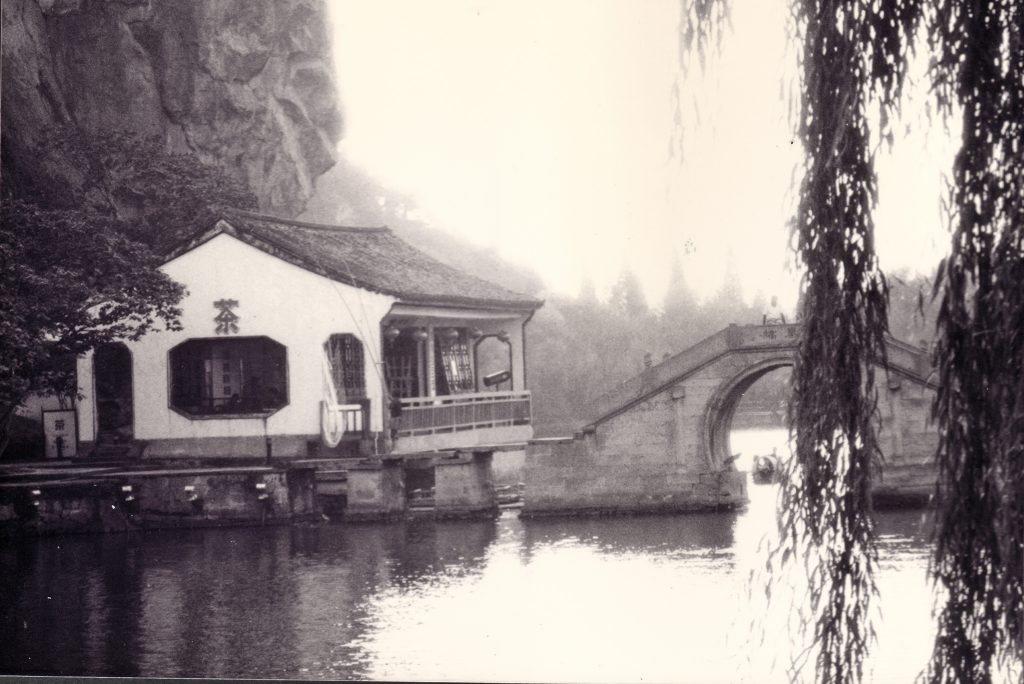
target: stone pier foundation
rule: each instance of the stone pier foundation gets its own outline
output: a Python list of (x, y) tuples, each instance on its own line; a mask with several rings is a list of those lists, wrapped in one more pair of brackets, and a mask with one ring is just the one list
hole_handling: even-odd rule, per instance
[(691, 469), (670, 461), (604, 454), (596, 447), (592, 435), (581, 435), (575, 438), (540, 439), (531, 441), (527, 448), (524, 504), (522, 515), (526, 517), (655, 513), (671, 513), (736, 509), (747, 503), (746, 474), (732, 470), (718, 471)]
[(358, 464), (348, 470), (348, 495), (344, 518), (353, 521), (386, 520), (403, 518), (406, 508), (406, 502), (403, 465), (401, 459), (385, 459)]
[(489, 517), (499, 514), (493, 484), (493, 451), (479, 451), (468, 454), (460, 452), (449, 458), (438, 459), (435, 464), (435, 517), (440, 519), (449, 518)]

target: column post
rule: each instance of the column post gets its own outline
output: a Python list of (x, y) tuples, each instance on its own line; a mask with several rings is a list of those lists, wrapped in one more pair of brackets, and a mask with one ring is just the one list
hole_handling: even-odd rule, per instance
[(436, 382), (435, 353), (435, 328), (433, 324), (428, 324), (426, 328), (427, 336), (425, 353), (426, 357), (426, 381), (429, 397), (435, 397), (437, 393)]

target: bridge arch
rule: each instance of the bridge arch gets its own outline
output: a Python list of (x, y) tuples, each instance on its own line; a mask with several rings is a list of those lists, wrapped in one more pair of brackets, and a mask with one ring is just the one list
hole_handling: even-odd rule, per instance
[(719, 385), (708, 402), (704, 413), (703, 426), (703, 451), (707, 456), (712, 471), (723, 470), (732, 454), (730, 446), (730, 430), (733, 417), (742, 397), (759, 379), (780, 368), (792, 367), (794, 363), (794, 353), (790, 350), (779, 350), (779, 352), (745, 366)]
[[(730, 468), (730, 427), (744, 393), (766, 374), (795, 364), (800, 332), (800, 325), (730, 326), (596, 397), (587, 408), (587, 421), (572, 437), (537, 439), (528, 444), (524, 476), (526, 484), (524, 515), (546, 515), (570, 512), (687, 511), (739, 506), (747, 501), (747, 475)], [(939, 435), (928, 419), (935, 385), (927, 352), (888, 338), (885, 363), (877, 363), (879, 378), (880, 443), (886, 458), (882, 476), (873, 482), (874, 502), (908, 503), (927, 498), (934, 490), (934, 457)]]

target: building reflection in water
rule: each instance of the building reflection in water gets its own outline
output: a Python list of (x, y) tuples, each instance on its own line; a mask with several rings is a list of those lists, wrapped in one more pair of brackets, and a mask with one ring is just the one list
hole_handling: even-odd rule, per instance
[(289, 559), (289, 544), (285, 529), (244, 528), (198, 532), (172, 532), (146, 535), (147, 565), (144, 612), (146, 648), (138, 655), (145, 672), (165, 672), (184, 677), (220, 677), (242, 672), (259, 672), (269, 676), (285, 676), (296, 669), (300, 660), (295, 637), (299, 590)]
[(0, 602), (4, 605), (0, 654), (0, 671), (7, 673), (32, 673), (117, 675), (132, 676), (139, 674), (136, 658), (140, 648), (140, 601), (144, 563), (141, 549), (136, 539), (118, 535), (8, 541), (0, 555)]
[[(734, 664), (749, 654), (749, 624), (756, 610), (745, 585), (748, 567), (765, 565), (758, 546), (775, 529), (774, 489), (754, 488), (750, 509), (740, 513), (524, 521), (507, 512), (496, 521), (436, 523), (428, 520), (401, 523), (153, 532), (145, 534), (43, 538), (0, 545), (1, 674), (352, 679), (565, 680), (730, 680), (738, 676)], [(902, 645), (880, 661), (899, 680), (906, 671), (906, 633), (923, 633), (914, 651), (927, 655), (929, 592), (922, 581), (927, 551), (927, 527), (919, 512), (882, 515), (877, 528), (882, 541), (880, 586), (884, 595), (899, 597), (884, 626)], [(769, 664), (753, 662), (753, 671), (764, 675)], [(780, 649), (790, 637), (780, 632)]]
[(271, 676), (366, 677), (369, 658), (364, 648), (368, 633), (377, 627), (372, 598), (389, 587), (408, 592), (444, 573), (469, 574), (480, 570), (495, 534), (494, 521), (437, 524), (425, 521), (398, 524), (151, 532), (147, 534), (82, 536), (35, 539), (7, 544), (0, 552), (0, 592), (4, 603), (0, 671), (5, 674), (208, 677)]

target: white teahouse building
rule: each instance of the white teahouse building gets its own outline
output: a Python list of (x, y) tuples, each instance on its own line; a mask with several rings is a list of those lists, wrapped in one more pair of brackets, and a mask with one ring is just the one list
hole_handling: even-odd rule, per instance
[(78, 360), (81, 399), (77, 403), (81, 455), (98, 445), (135, 444), (145, 458), (302, 457), (329, 454), (405, 453), (521, 443), (532, 437), (530, 395), (525, 385), (525, 326), (541, 302), (456, 270), (411, 247), (386, 228), (354, 228), (309, 224), (234, 210), (169, 252), (161, 270), (185, 286), (180, 331), (158, 331), (135, 342), (106, 346)]

